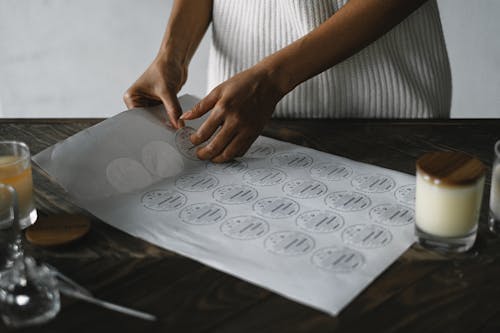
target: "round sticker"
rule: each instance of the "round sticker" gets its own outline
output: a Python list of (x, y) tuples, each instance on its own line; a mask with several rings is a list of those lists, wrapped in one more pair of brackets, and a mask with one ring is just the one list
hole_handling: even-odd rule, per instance
[(117, 191), (121, 193), (127, 193), (139, 190), (152, 184), (153, 181), (151, 176), (142, 164), (131, 158), (117, 158), (109, 163), (106, 169), (106, 176), (108, 181), (113, 187)]
[(213, 203), (197, 203), (184, 207), (179, 214), (179, 216), (183, 222), (190, 224), (199, 225), (206, 225), (215, 223), (220, 221), (226, 216), (226, 212), (225, 208), (217, 204)]
[(365, 195), (361, 193), (350, 191), (341, 191), (330, 193), (325, 199), (326, 205), (333, 209), (340, 211), (348, 212), (359, 211), (364, 209), (368, 207), (371, 203), (370, 199)]
[(162, 178), (166, 178), (175, 176), (181, 173), (184, 168), (184, 163), (182, 157), (175, 148), (166, 142), (162, 141), (151, 141), (143, 147), (141, 152), (142, 158), (142, 162), (149, 172)]
[(357, 251), (347, 248), (328, 247), (317, 250), (313, 255), (312, 260), (313, 264), (320, 268), (331, 272), (340, 273), (349, 273), (363, 266), (365, 260), (363, 255)]
[(146, 193), (142, 196), (141, 201), (146, 208), (157, 211), (168, 211), (177, 209), (181, 207), (186, 203), (187, 199), (185, 195), (179, 192), (171, 190), (155, 190)]
[(306, 154), (298, 152), (285, 152), (283, 153), (276, 154), (271, 158), (271, 162), (275, 165), (280, 167), (293, 168), (305, 168), (313, 164), (313, 158)]
[(280, 183), (287, 178), (286, 174), (278, 169), (268, 168), (260, 168), (256, 169), (250, 170), (245, 173), (243, 177), (244, 181), (253, 185), (260, 186), (268, 186), (275, 185)]
[(252, 158), (263, 158), (267, 157), (271, 155), (275, 152), (275, 150), (273, 146), (269, 144), (260, 143), (256, 143), (251, 146), (247, 152), (246, 151), (245, 157)]
[(324, 233), (333, 232), (339, 230), (344, 224), (343, 218), (339, 215), (333, 212), (325, 210), (324, 211), (318, 210), (313, 210), (311, 211), (307, 211), (299, 215), (296, 220), (296, 224), (301, 228), (311, 232)]
[(354, 225), (347, 228), (342, 232), (342, 238), (345, 243), (356, 247), (363, 248), (376, 248), (380, 247), (385, 246), (391, 242), (392, 238), (392, 234), (386, 229), (378, 225), (374, 224), (357, 224), (359, 225)]
[(381, 193), (391, 191), (396, 185), (395, 181), (391, 178), (384, 175), (374, 174), (372, 175), (359, 175), (355, 177), (352, 181), (353, 187), (361, 191), (371, 193)]
[(274, 253), (284, 255), (292, 256), (305, 254), (311, 251), (315, 247), (314, 241), (311, 237), (303, 233), (291, 231), (284, 231), (280, 232), (277, 232), (270, 235), (266, 238), (264, 243), (267, 250)]
[(348, 178), (352, 175), (353, 171), (350, 167), (345, 165), (333, 162), (326, 162), (313, 166), (310, 171), (312, 177), (330, 181), (336, 181)]
[(261, 216), (271, 218), (286, 218), (297, 214), (300, 208), (299, 204), (292, 200), (288, 198), (284, 197), (269, 197), (258, 200), (254, 205), (253, 208), (256, 213)]
[(252, 216), (239, 216), (228, 219), (221, 226), (221, 231), (229, 237), (241, 240), (249, 240), (256, 239), (265, 235), (269, 230), (269, 226), (267, 222), (259, 218)]
[(283, 189), (284, 192), (292, 197), (304, 199), (317, 198), (327, 193), (327, 186), (319, 181), (304, 179), (296, 179), (288, 182), (284, 184)]
[(196, 146), (191, 143), (190, 138), (191, 135), (197, 131), (190, 127), (184, 127), (176, 131), (175, 140), (176, 146), (180, 153), (185, 157), (192, 160), (199, 160), (196, 154)]
[(416, 192), (416, 188), (415, 184), (408, 184), (410, 185), (405, 185), (398, 188), (395, 192), (395, 196), (398, 201), (404, 204), (410, 205), (414, 205), (415, 203)]
[(246, 170), (247, 168), (247, 163), (243, 161), (240, 161), (235, 160), (225, 163), (216, 163), (208, 162), (207, 165), (207, 169), (208, 171), (213, 173), (225, 175), (230, 174), (230, 175), (240, 173)]
[(215, 188), (219, 183), (218, 179), (214, 176), (209, 174), (191, 174), (187, 175), (183, 175), (176, 180), (175, 185), (181, 190), (197, 192), (202, 191), (206, 191)]
[(401, 205), (395, 204), (383, 204), (375, 207), (371, 209), (370, 214), (371, 219), (376, 222), (392, 226), (398, 226), (403, 225), (410, 224), (414, 222), (414, 213), (413, 209)]
[(213, 193), (213, 197), (218, 201), (225, 204), (241, 204), (250, 202), (257, 198), (258, 192), (253, 188), (247, 185), (234, 184), (222, 186), (216, 189)]

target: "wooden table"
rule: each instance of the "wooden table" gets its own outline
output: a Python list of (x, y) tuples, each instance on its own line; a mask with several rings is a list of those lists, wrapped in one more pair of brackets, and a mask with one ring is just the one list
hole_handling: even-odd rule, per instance
[[(84, 239), (70, 246), (54, 249), (46, 249), (28, 246), (29, 253), (59, 268), (63, 272), (91, 290), (98, 297), (152, 313), (160, 318), (156, 323), (146, 322), (63, 297), (61, 313), (49, 324), (26, 330), (37, 332), (329, 332), (500, 332), (500, 240), (487, 231), (487, 205), (489, 198), (490, 180), (488, 175), (486, 184), (478, 238), (472, 250), (462, 255), (446, 256), (429, 252), (415, 245), (377, 279), (337, 317), (332, 317), (289, 300), (263, 289), (132, 237), (94, 218), (91, 231)], [(500, 120), (401, 121), (295, 120), (275, 120), (265, 129), (265, 135), (365, 162), (413, 174), (416, 157), (430, 150), (461, 150), (477, 156), (491, 169), (494, 142), (500, 138)], [(0, 120), (0, 140), (13, 139), (26, 142), (35, 153), (99, 121), (99, 119), (29, 120), (5, 120)], [(36, 170), (34, 176), (37, 208), (41, 216), (63, 212), (81, 213), (80, 209), (71, 204), (62, 190)]]

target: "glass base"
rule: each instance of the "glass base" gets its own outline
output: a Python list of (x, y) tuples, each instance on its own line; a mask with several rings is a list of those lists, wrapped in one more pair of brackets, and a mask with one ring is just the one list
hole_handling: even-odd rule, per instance
[(24, 229), (30, 226), (36, 222), (38, 215), (37, 216), (37, 211), (34, 207), (33, 209), (27, 216), (23, 217), (20, 218), (20, 225), (22, 229)]
[(15, 263), (9, 270), (3, 271), (0, 275), (0, 295), (1, 317), (3, 321), (7, 326), (17, 328), (41, 324), (50, 320), (56, 316), (60, 309), (60, 296), (56, 279), (51, 270), (47, 266), (41, 265), (37, 265), (34, 259), (30, 257), (18, 259)]
[(422, 230), (416, 225), (415, 231), (419, 244), (425, 248), (436, 251), (440, 252), (449, 253), (460, 253), (465, 252), (470, 249), (473, 245), (475, 241), (477, 232), (477, 226), (469, 233), (466, 235), (458, 237), (444, 237), (440, 236), (432, 235)]
[[(10, 310), (5, 312), (1, 314), (2, 319), (5, 325), (14, 328), (20, 328), (43, 324), (53, 319), (59, 313), (60, 309), (60, 303), (59, 296), (57, 296), (57, 301), (50, 300), (48, 304), (38, 304), (36, 312), (28, 311), (24, 309), (20, 308), (14, 310)], [(51, 297), (55, 297), (52, 294)]]
[(500, 234), (500, 219), (496, 218), (492, 211), (490, 211), (488, 223), (489, 230), (494, 233), (499, 234)]

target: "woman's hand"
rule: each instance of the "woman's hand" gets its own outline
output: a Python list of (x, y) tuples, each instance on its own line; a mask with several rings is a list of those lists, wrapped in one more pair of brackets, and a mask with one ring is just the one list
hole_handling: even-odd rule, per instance
[(180, 61), (176, 61), (166, 55), (160, 54), (132, 86), (125, 93), (123, 99), (128, 108), (153, 106), (154, 105), (163, 104), (167, 112), (168, 117), (173, 127), (178, 128), (183, 127), (183, 122), (179, 120), (182, 110), (176, 95), (187, 80), (187, 66), (182, 65)]
[(207, 145), (197, 150), (197, 156), (203, 160), (211, 160), (218, 163), (228, 161), (236, 157), (243, 156), (248, 149), (258, 136), (270, 118), (278, 102), (283, 96), (268, 71), (260, 67), (255, 66), (234, 76), (221, 84), (214, 89), (191, 110), (185, 113), (180, 119), (190, 120), (197, 118), (211, 110), (209, 117), (190, 138), (193, 145), (198, 145), (213, 137)]
[(158, 56), (142, 75), (127, 91), (124, 96), (125, 103), (129, 108), (154, 105), (163, 103), (168, 115), (169, 120), (173, 127), (178, 128), (183, 126), (183, 122), (178, 120), (182, 112), (177, 95), (187, 78), (187, 71), (189, 63), (211, 21), (212, 15), (213, 0), (196, 1), (186, 0), (177, 0), (173, 2), (168, 23), (160, 48)]

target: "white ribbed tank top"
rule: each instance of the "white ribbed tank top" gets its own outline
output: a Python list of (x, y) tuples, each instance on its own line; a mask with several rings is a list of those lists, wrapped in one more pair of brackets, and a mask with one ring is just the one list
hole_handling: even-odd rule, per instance
[[(361, 51), (330, 69), (302, 83), (282, 99), (275, 109), (274, 117), (314, 118), (426, 118), (449, 117), (451, 100), (451, 74), (436, 0), (430, 0), (396, 27)], [(343, 6), (349, 0), (214, 0), (212, 23), (213, 40), (210, 52), (208, 76), (208, 86), (209, 90), (235, 74), (254, 65), (263, 58), (302, 37), (326, 20)], [(335, 43), (335, 35), (330, 42)]]

